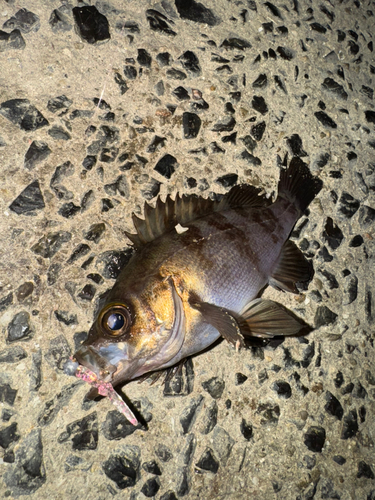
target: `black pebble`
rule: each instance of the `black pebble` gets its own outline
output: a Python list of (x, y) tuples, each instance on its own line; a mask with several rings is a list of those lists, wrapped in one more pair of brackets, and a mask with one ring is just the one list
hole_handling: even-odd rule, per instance
[(359, 208), (360, 204), (361, 203), (348, 193), (347, 192), (343, 192), (339, 200), (339, 205), (338, 210), (344, 215), (348, 218), (350, 218), (356, 213)]
[(247, 149), (252, 153), (257, 146), (257, 144), (255, 140), (249, 135), (247, 135), (242, 138), (241, 139)]
[(19, 215), (25, 214), (30, 215), (36, 210), (44, 209), (45, 205), (42, 193), (40, 189), (39, 181), (35, 180), (21, 192), (21, 193), (11, 204), (8, 208)]
[(218, 377), (212, 377), (212, 378), (202, 383), (202, 385), (203, 389), (209, 393), (214, 399), (218, 399), (221, 397), (225, 387), (225, 381)]
[(2, 47), (2, 51), (10, 49), (23, 50), (26, 45), (25, 41), (19, 29), (14, 29), (10, 33), (0, 30), (0, 39)]
[(342, 420), (343, 414), (343, 408), (339, 401), (338, 400), (333, 394), (328, 391), (327, 391), (325, 396), (327, 402), (324, 408), (327, 412), (333, 416), (337, 417), (338, 420)]
[(335, 455), (334, 457), (333, 455), (333, 460), (339, 465), (344, 465), (346, 463), (346, 459), (340, 455)]
[(172, 175), (178, 167), (177, 159), (173, 156), (169, 154), (166, 154), (158, 161), (154, 168), (154, 170), (158, 172), (160, 174), (168, 179), (170, 179)]
[(60, 434), (57, 442), (62, 443), (71, 438), (73, 450), (94, 450), (97, 448), (98, 438), (98, 429), (97, 416), (96, 411), (79, 420), (77, 420), (67, 425), (66, 431)]
[(146, 497), (151, 498), (149, 497), (154, 497), (159, 490), (160, 488), (160, 480), (156, 477), (147, 480), (143, 485), (141, 489), (141, 491)]
[(230, 49), (243, 50), (250, 48), (251, 48), (251, 44), (247, 41), (246, 40), (235, 37), (231, 37), (224, 40), (220, 46), (226, 49)]
[(210, 448), (206, 448), (205, 450), (198, 461), (195, 465), (197, 472), (210, 472), (214, 474), (218, 473), (217, 472), (219, 467), (219, 463), (213, 452)]
[(116, 410), (108, 411), (105, 421), (102, 426), (102, 430), (104, 437), (108, 440), (119, 440), (124, 438), (134, 433), (137, 429), (141, 427), (140, 425), (136, 426), (132, 425), (123, 414)]
[(124, 95), (127, 91), (129, 88), (126, 82), (123, 78), (121, 74), (119, 72), (115, 72), (115, 76), (114, 78), (115, 82), (119, 87), (121, 95)]
[(263, 122), (259, 122), (258, 124), (252, 126), (251, 128), (251, 132), (250, 132), (254, 139), (259, 142), (262, 138), (266, 128), (266, 124), (263, 120)]
[(127, 79), (131, 80), (135, 80), (137, 77), (137, 70), (134, 66), (130, 65), (126, 65), (124, 68), (124, 74)]
[(27, 353), (26, 352), (22, 347), (18, 346), (15, 346), (8, 349), (5, 349), (0, 352), (0, 363), (15, 363), (27, 357)]
[(30, 317), (29, 313), (25, 311), (21, 311), (14, 316), (12, 320), (8, 325), (7, 330), (8, 331), (7, 342), (12, 342), (22, 340), (30, 340), (33, 330), (30, 325), (29, 321)]
[(328, 307), (324, 306), (319, 306), (316, 311), (315, 317), (314, 320), (315, 328), (318, 328), (322, 326), (326, 326), (334, 323), (337, 319), (338, 315), (331, 311)]
[(115, 482), (119, 489), (124, 489), (135, 485), (138, 479), (140, 464), (140, 450), (138, 446), (124, 445), (120, 451), (114, 452), (115, 454), (111, 455), (106, 461), (102, 463), (102, 467), (105, 474), (108, 478)]
[(220, 19), (216, 17), (212, 10), (206, 7), (201, 3), (194, 0), (175, 0), (176, 7), (181, 19), (186, 19), (195, 22), (205, 24), (209, 26), (214, 26), (220, 23)]
[(18, 287), (16, 295), (19, 302), (23, 302), (26, 299), (33, 293), (34, 289), (34, 284), (31, 282), (26, 282), (24, 283)]
[(55, 233), (49, 233), (41, 238), (38, 242), (31, 247), (31, 249), (35, 254), (39, 255), (44, 258), (50, 258), (54, 256), (62, 246), (66, 242), (70, 241), (71, 237), (71, 233), (64, 231), (59, 231)]
[(37, 32), (40, 27), (40, 19), (37, 15), (30, 11), (24, 8), (22, 8), (16, 12), (16, 14), (6, 21), (3, 25), (3, 29), (9, 30), (18, 29), (24, 33), (28, 33), (32, 31)]
[(348, 96), (347, 92), (344, 90), (343, 86), (338, 83), (337, 83), (334, 79), (326, 77), (322, 84), (323, 89), (324, 89), (331, 92), (341, 99), (343, 100), (347, 100)]
[(65, 337), (61, 334), (53, 338), (50, 342), (50, 346), (45, 356), (45, 357), (48, 362), (52, 367), (62, 371), (65, 363), (68, 359), (71, 354), (71, 350), (69, 345)]
[(358, 292), (358, 279), (355, 275), (351, 275), (350, 277), (349, 275), (347, 282), (345, 286), (343, 303), (344, 305), (348, 305), (352, 303), (356, 300)]
[(147, 200), (151, 200), (159, 194), (160, 190), (161, 183), (155, 179), (151, 178), (151, 179), (147, 184), (145, 189), (141, 189), (141, 193), (143, 197)]
[(344, 419), (342, 428), (341, 439), (345, 440), (349, 439), (353, 437), (357, 434), (359, 429), (358, 424), (358, 418), (356, 409), (355, 409), (348, 411), (348, 415), (345, 416)]
[(84, 40), (91, 44), (104, 41), (110, 38), (108, 19), (102, 14), (98, 10), (95, 6), (73, 7), (73, 14), (79, 36)]
[(188, 469), (186, 466), (181, 468), (177, 469), (176, 473), (177, 477), (176, 488), (177, 495), (181, 497), (186, 495), (188, 494), (190, 489), (191, 483), (188, 473)]
[(362, 227), (366, 228), (375, 222), (375, 209), (367, 205), (362, 205), (359, 211), (359, 222)]
[(58, 140), (70, 140), (71, 136), (63, 127), (55, 125), (51, 127), (48, 131), (48, 133), (53, 139)]
[(337, 280), (333, 274), (321, 268), (320, 267), (319, 272), (325, 279), (329, 289), (337, 289), (339, 288), (339, 284)]
[(77, 297), (81, 299), (81, 300), (90, 301), (94, 298), (96, 292), (96, 288), (91, 284), (88, 284), (83, 287), (83, 288), (77, 295)]
[(11, 406), (13, 406), (17, 394), (17, 390), (12, 388), (8, 383), (3, 383), (5, 384), (0, 384), (0, 402), (2, 403), (6, 403)]
[(91, 280), (95, 283), (101, 285), (104, 281), (102, 277), (102, 276), (96, 273), (89, 273), (87, 276), (87, 278)]
[(165, 146), (166, 138), (167, 137), (162, 137), (155, 135), (150, 144), (147, 148), (147, 152), (149, 153), (153, 153), (159, 150), (163, 147)]
[(264, 98), (261, 96), (254, 96), (252, 101), (251, 104), (254, 109), (263, 115), (265, 115), (268, 111), (268, 107), (266, 103)]
[(0, 312), (1, 312), (8, 308), (7, 307), (13, 303), (13, 293), (10, 293), (4, 297), (0, 299)]
[(70, 218), (75, 216), (81, 209), (81, 207), (76, 205), (72, 202), (68, 202), (68, 203), (63, 204), (61, 208), (57, 211), (62, 217), (66, 218)]
[[(344, 387), (343, 388), (341, 392), (343, 395), (350, 394), (353, 392), (354, 387), (354, 383), (350, 382)], [(352, 345), (351, 347), (350, 345), (350, 349), (348, 349), (348, 353), (349, 351), (350, 353), (354, 350)], [(348, 344), (347, 347), (349, 347)]]
[(166, 71), (166, 74), (168, 78), (178, 80), (183, 80), (187, 78), (187, 74), (182, 71), (178, 70), (175, 68), (171, 68)]
[(155, 450), (155, 453), (160, 460), (165, 463), (169, 461), (173, 458), (173, 455), (167, 447), (163, 444), (159, 444)]
[(161, 32), (167, 35), (176, 36), (177, 33), (171, 29), (170, 24), (174, 24), (174, 22), (156, 10), (152, 9), (148, 9), (146, 12), (146, 17), (151, 29), (155, 31)]
[(307, 153), (303, 150), (301, 137), (297, 134), (293, 134), (293, 135), (289, 137), (286, 141), (289, 148), (293, 156), (302, 157), (308, 156), (307, 155)]
[(235, 375), (235, 385), (238, 386), (243, 384), (248, 378), (247, 376), (239, 372), (238, 371)]
[(106, 223), (97, 223), (90, 226), (87, 232), (85, 232), (83, 236), (86, 240), (91, 241), (97, 244), (100, 240), (102, 236), (106, 229), (105, 224)]
[(311, 426), (307, 431), (304, 436), (304, 442), (307, 447), (310, 451), (317, 452), (322, 452), (326, 437), (325, 429), (319, 426)]
[(67, 262), (70, 264), (74, 262), (80, 258), (86, 255), (90, 251), (90, 247), (86, 244), (79, 244), (73, 251)]
[(12, 491), (16, 496), (32, 494), (46, 482), (46, 474), (43, 459), (43, 446), (40, 429), (34, 429), (26, 436), (18, 447), (15, 453), (14, 465), (9, 466), (4, 478), (5, 483)]
[(139, 65), (145, 67), (150, 68), (151, 66), (152, 59), (150, 54), (144, 49), (140, 48), (142, 49), (138, 49), (138, 52), (137, 61)]
[(175, 494), (172, 490), (169, 490), (163, 494), (160, 498), (159, 500), (178, 500)]
[(43, 161), (50, 155), (51, 151), (47, 143), (42, 141), (38, 141), (34, 140), (31, 144), (25, 155), (24, 163), (24, 167), (29, 170), (34, 169), (37, 165)]
[(236, 174), (227, 174), (225, 175), (220, 177), (215, 181), (220, 184), (224, 187), (226, 188), (234, 186), (237, 182), (238, 180), (238, 175)]
[(67, 326), (78, 324), (78, 320), (76, 315), (75, 314), (71, 314), (67, 311), (54, 310), (54, 314), (55, 316), (58, 321), (61, 322)]
[(96, 266), (100, 269), (100, 273), (104, 278), (109, 279), (116, 279), (118, 276), (122, 268), (127, 264), (131, 257), (133, 253), (133, 249), (129, 247), (129, 248), (123, 251), (108, 251), (101, 254), (98, 257)]
[(183, 127), (183, 134), (185, 139), (191, 139), (197, 137), (198, 134), (201, 126), (201, 121), (200, 117), (196, 114), (194, 113), (184, 112), (182, 121)]
[(294, 52), (290, 49), (280, 46), (277, 49), (277, 53), (279, 54), (282, 59), (289, 61), (293, 59), (294, 57)]
[(29, 131), (34, 131), (49, 124), (49, 123), (39, 111), (32, 105), (28, 99), (11, 99), (0, 104), (0, 114), (2, 115), (13, 123), (18, 125), (22, 130)]
[(232, 116), (226, 116), (221, 120), (214, 125), (211, 130), (215, 132), (228, 132), (232, 131), (236, 124), (236, 119)]
[(63, 4), (58, 8), (53, 10), (50, 16), (49, 20), (49, 24), (51, 28), (54, 33), (69, 31), (72, 29), (71, 18), (71, 8), (67, 5)]
[(242, 419), (240, 427), (241, 432), (244, 438), (248, 441), (252, 438), (253, 434), (253, 428), (251, 424), (245, 421), (247, 420), (243, 419)]
[(357, 478), (361, 478), (363, 477), (369, 479), (375, 479), (375, 476), (371, 466), (366, 463), (367, 462), (361, 461), (358, 464), (358, 469)]
[(155, 460), (151, 460), (153, 461), (146, 462), (142, 464), (142, 468), (147, 472), (151, 474), (160, 476), (162, 474), (161, 470), (159, 466)]
[(217, 422), (218, 410), (218, 406), (215, 400), (214, 400), (209, 404), (207, 405), (206, 410), (203, 416), (201, 424), (200, 432), (205, 435), (209, 434), (214, 428), (216, 426)]
[(172, 58), (171, 54), (167, 52), (162, 52), (164, 53), (159, 53), (156, 57), (156, 59), (160, 67), (169, 66), (172, 62)]
[(201, 70), (198, 57), (191, 51), (185, 51), (178, 59), (181, 63), (184, 69), (193, 74), (193, 76), (198, 76), (201, 74)]
[(282, 381), (277, 381), (272, 385), (272, 389), (277, 393), (279, 397), (286, 399), (288, 399), (291, 397), (292, 393), (291, 387), (289, 383)]
[(323, 233), (323, 237), (327, 242), (329, 246), (332, 250), (336, 250), (340, 245), (344, 237), (344, 236), (340, 228), (333, 222), (332, 218), (327, 217), (327, 219)]
[(66, 111), (73, 103), (74, 102), (69, 99), (68, 99), (66, 95), (62, 95), (55, 98), (50, 99), (47, 104), (47, 107), (49, 111), (53, 113), (57, 113), (59, 111)]
[(180, 422), (183, 432), (183, 434), (187, 434), (191, 429), (195, 421), (197, 414), (199, 411), (204, 399), (200, 394), (197, 398), (191, 400), (189, 404), (183, 411), (180, 417)]
[(320, 122), (327, 128), (336, 129), (337, 127), (337, 125), (335, 121), (331, 118), (323, 111), (313, 113), (318, 120)]

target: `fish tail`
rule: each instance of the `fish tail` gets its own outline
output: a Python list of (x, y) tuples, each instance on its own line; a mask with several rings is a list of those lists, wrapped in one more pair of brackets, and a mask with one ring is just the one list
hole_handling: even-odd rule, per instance
[(288, 168), (281, 171), (278, 189), (278, 198), (282, 198), (286, 199), (296, 207), (301, 214), (304, 212), (311, 202), (319, 192), (323, 186), (323, 182), (318, 178), (312, 175), (307, 165), (298, 157), (293, 157)]

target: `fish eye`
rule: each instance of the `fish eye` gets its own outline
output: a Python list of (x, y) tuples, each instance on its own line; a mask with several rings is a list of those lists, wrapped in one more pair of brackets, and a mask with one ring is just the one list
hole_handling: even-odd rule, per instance
[(120, 313), (113, 313), (108, 316), (107, 321), (107, 325), (110, 330), (114, 331), (121, 330), (125, 324), (125, 320), (124, 316)]
[(113, 337), (119, 337), (125, 334), (131, 325), (131, 315), (129, 309), (125, 306), (121, 304), (111, 304), (104, 308), (98, 318), (100, 326), (104, 333)]

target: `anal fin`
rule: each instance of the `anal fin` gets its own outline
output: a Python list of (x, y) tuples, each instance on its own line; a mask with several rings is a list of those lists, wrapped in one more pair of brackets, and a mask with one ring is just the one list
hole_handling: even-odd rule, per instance
[(248, 304), (241, 314), (241, 316), (246, 323), (251, 336), (263, 338), (271, 338), (275, 336), (294, 335), (307, 326), (306, 324), (302, 323), (293, 316), (292, 313), (276, 302), (266, 299), (256, 299)]
[(194, 297), (189, 300), (191, 306), (199, 311), (206, 322), (211, 324), (219, 332), (221, 336), (236, 347), (236, 348), (245, 346), (244, 339), (237, 321), (231, 313), (226, 309), (215, 305), (200, 301), (199, 299)]
[(295, 283), (309, 281), (313, 274), (313, 269), (310, 261), (308, 261), (296, 245), (288, 239), (283, 246), (281, 251), (279, 260), (277, 265), (273, 272), (269, 281), (270, 285), (278, 289), (295, 293), (299, 293)]

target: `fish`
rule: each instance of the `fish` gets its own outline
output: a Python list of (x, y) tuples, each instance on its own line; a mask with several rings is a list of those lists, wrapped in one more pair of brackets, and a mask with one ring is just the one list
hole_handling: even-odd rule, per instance
[[(297, 283), (311, 280), (313, 267), (300, 250), (289, 238), (295, 224), (322, 188), (323, 182), (311, 173), (307, 165), (299, 157), (293, 157), (287, 167), (280, 171), (277, 196), (274, 202), (257, 188), (247, 184), (235, 186), (220, 199), (213, 200), (194, 195), (176, 195), (174, 201), (169, 194), (164, 202), (159, 196), (154, 207), (145, 203), (144, 220), (132, 214), (136, 234), (125, 233), (135, 247), (135, 252), (120, 273), (113, 287), (106, 296), (85, 341), (66, 364), (65, 373), (82, 378), (93, 385), (93, 393), (113, 396), (113, 387), (153, 372), (172, 368), (188, 358), (206, 349), (221, 337), (238, 349), (246, 346), (247, 339), (271, 339), (276, 336), (288, 336), (297, 334), (307, 325), (279, 303), (261, 297), (261, 293), (268, 284), (282, 291), (298, 293)], [(122, 408), (126, 417), (135, 424), (136, 420), (125, 403)]]

